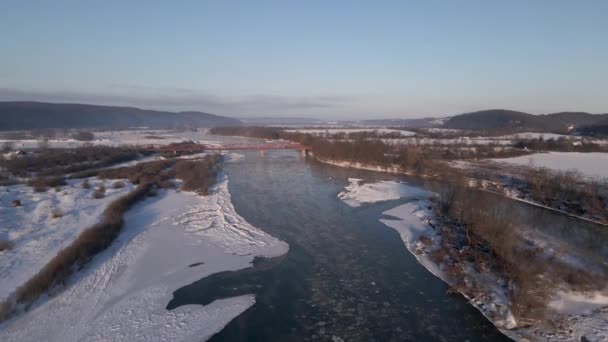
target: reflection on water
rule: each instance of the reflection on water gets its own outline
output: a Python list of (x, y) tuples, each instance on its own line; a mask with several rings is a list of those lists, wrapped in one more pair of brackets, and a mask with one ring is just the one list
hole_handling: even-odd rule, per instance
[[(256, 304), (229, 324), (213, 337), (212, 341), (269, 341), (312, 340), (381, 341), (499, 341), (507, 339), (461, 296), (446, 296), (446, 285), (423, 268), (406, 249), (396, 231), (378, 222), (382, 212), (405, 202), (398, 200), (352, 208), (335, 197), (347, 185), (347, 177), (371, 179), (402, 179), (406, 177), (336, 167), (301, 158), (294, 152), (271, 152), (262, 158), (252, 151), (241, 162), (225, 165), (230, 178), (229, 188), (238, 213), (255, 226), (289, 243), (290, 249), (287, 255), (272, 260), (257, 259), (255, 267), (237, 272), (223, 272), (202, 279), (177, 291), (168, 308), (189, 304), (207, 304), (216, 299), (250, 293), (256, 294)], [(522, 209), (521, 217), (532, 215), (543, 224), (555, 221), (555, 215), (544, 216), (545, 211)]]

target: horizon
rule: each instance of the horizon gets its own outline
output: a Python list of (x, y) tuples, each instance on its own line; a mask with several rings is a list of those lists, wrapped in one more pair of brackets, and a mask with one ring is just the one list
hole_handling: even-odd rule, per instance
[(164, 4), (152, 8), (141, 2), (108, 2), (88, 4), (70, 1), (37, 4), (10, 1), (0, 4), (0, 35), (6, 51), (0, 56), (0, 101), (29, 101), (124, 106), (155, 110), (198, 111), (238, 118), (306, 118), (332, 120), (403, 119), (442, 117), (494, 108), (501, 108), (535, 114), (569, 111), (608, 113), (604, 81), (608, 76), (608, 47), (604, 42), (608, 24), (603, 18), (608, 2), (588, 1), (582, 5), (567, 1), (511, 2), (505, 4), (470, 1), (459, 4), (435, 2), (392, 2), (353, 4), (349, 2), (311, 2), (300, 4), (274, 1), (217, 3), (188, 2), (177, 5)]
[[(39, 103), (57, 105), (82, 105), (101, 106), (114, 107), (131, 108), (143, 110), (177, 113), (192, 112), (197, 112), (234, 118), (240, 120), (280, 119), (301, 120), (316, 120), (329, 122), (332, 121), (342, 121), (346, 122), (351, 121), (391, 120), (410, 120), (433, 119), (441, 119), (466, 114), (489, 111), (507, 111), (520, 112), (511, 109), (503, 108), (494, 108), (482, 109), (469, 112), (456, 113), (434, 116), (412, 117), (402, 118), (396, 117), (356, 118), (322, 118), (311, 116), (248, 116), (224, 115), (196, 110), (177, 110), (150, 108), (131, 105), (121, 105), (75, 102), (58, 102), (30, 100), (0, 100), (0, 104), (5, 103)], [(581, 111), (558, 111), (550, 113), (535, 113), (521, 112), (521, 113), (539, 116), (546, 115), (564, 113), (581, 113), (593, 115), (608, 115), (608, 112), (604, 113), (593, 113)]]

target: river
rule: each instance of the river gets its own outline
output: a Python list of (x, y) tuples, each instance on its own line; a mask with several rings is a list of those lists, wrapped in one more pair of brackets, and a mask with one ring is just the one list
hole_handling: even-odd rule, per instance
[(215, 299), (249, 293), (256, 293), (256, 304), (225, 327), (211, 341), (296, 341), (319, 340), (374, 341), (487, 341), (509, 340), (460, 295), (446, 295), (447, 286), (421, 266), (407, 250), (397, 232), (379, 222), (383, 212), (405, 202), (396, 200), (352, 208), (335, 197), (343, 189), (349, 177), (372, 179), (394, 179), (403, 177), (325, 165), (292, 152), (272, 152), (263, 157), (252, 151), (239, 162), (224, 165), (230, 179), (229, 188), (238, 213), (255, 226), (289, 243), (290, 249), (287, 255), (276, 260), (260, 260), (255, 268), (237, 272), (224, 272), (210, 276), (177, 290), (168, 308), (189, 304), (207, 304)]

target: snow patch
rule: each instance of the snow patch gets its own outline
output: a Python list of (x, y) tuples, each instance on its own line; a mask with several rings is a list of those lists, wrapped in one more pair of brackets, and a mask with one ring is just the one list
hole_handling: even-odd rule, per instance
[(364, 180), (355, 178), (348, 178), (350, 183), (343, 191), (338, 194), (339, 198), (352, 207), (357, 207), (367, 203), (372, 203), (403, 198), (419, 198), (428, 197), (430, 193), (420, 188), (411, 186), (403, 183), (392, 181), (366, 182)]
[(317, 135), (321, 135), (341, 133), (349, 134), (350, 133), (355, 133), (368, 132), (381, 134), (396, 133), (400, 134), (402, 136), (413, 136), (417, 133), (409, 131), (392, 129), (382, 128), (355, 128), (357, 129), (349, 128), (329, 128), (327, 129), (296, 129), (284, 130), (287, 132), (295, 132), (309, 134)]
[(594, 310), (608, 306), (608, 295), (598, 292), (591, 293), (587, 294), (575, 292), (561, 292), (548, 304), (551, 308), (563, 314), (574, 315), (587, 314)]
[(580, 172), (587, 177), (596, 178), (608, 178), (608, 153), (596, 152), (583, 153), (577, 152), (550, 152), (548, 153), (540, 153), (511, 158), (501, 159), (494, 159), (495, 162), (526, 166), (545, 167), (554, 170), (564, 171), (575, 170)]

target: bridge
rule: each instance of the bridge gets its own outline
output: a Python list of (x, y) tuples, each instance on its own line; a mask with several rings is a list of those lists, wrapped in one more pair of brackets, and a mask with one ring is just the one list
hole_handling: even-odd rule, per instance
[(303, 156), (307, 155), (312, 148), (308, 146), (296, 143), (286, 142), (282, 143), (250, 144), (237, 144), (215, 145), (209, 145), (194, 143), (185, 143), (165, 145), (156, 144), (146, 145), (138, 145), (137, 150), (164, 153), (171, 153), (175, 154), (179, 152), (190, 152), (188, 153), (211, 151), (216, 151), (220, 152), (225, 151), (248, 151), (255, 150), (259, 151), (261, 156), (264, 156), (266, 150), (293, 150), (300, 151)]

